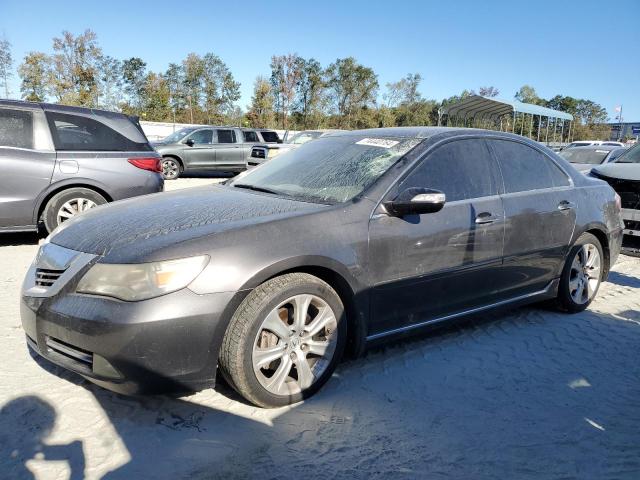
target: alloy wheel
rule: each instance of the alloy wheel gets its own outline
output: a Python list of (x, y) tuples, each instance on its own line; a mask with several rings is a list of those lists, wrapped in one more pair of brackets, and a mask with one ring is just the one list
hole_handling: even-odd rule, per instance
[(584, 304), (592, 299), (597, 289), (600, 282), (602, 273), (601, 258), (598, 248), (592, 244), (584, 244), (576, 253), (572, 263), (569, 278), (569, 291), (573, 301), (579, 304)]
[(263, 321), (256, 336), (252, 353), (252, 361), (254, 372), (261, 385), (269, 392), (276, 395), (289, 395), (296, 394), (310, 387), (327, 369), (335, 353), (337, 341), (337, 320), (334, 312), (326, 302), (317, 296), (308, 294), (300, 294), (292, 297), (281, 303), (269, 313)]
[(180, 169), (179, 164), (174, 160), (170, 159), (166, 159), (162, 161), (162, 167), (163, 177), (166, 179), (173, 179), (177, 177), (179, 173)]
[(58, 224), (59, 224), (73, 217), (78, 214), (86, 211), (97, 206), (95, 202), (89, 199), (85, 198), (74, 198), (64, 203), (59, 209), (57, 213), (57, 220)]

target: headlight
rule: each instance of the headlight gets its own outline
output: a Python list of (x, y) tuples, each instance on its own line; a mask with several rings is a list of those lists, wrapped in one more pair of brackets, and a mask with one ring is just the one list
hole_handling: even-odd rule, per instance
[(209, 257), (205, 255), (180, 259), (140, 264), (107, 264), (97, 263), (83, 276), (77, 287), (76, 292), (114, 297), (126, 301), (134, 301), (148, 299), (179, 290), (190, 284), (202, 271), (209, 261)]

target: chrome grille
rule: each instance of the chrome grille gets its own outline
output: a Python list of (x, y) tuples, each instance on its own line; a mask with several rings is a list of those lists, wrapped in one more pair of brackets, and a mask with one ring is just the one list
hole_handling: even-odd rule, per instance
[(35, 274), (36, 274), (35, 285), (42, 287), (48, 287), (52, 286), (59, 277), (63, 274), (65, 270), (55, 270), (51, 269), (37, 268)]

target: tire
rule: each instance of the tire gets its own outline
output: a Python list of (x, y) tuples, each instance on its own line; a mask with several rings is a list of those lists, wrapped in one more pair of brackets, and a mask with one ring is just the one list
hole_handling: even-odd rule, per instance
[(561, 275), (556, 303), (558, 308), (564, 312), (575, 313), (585, 310), (593, 300), (597, 293), (602, 280), (604, 268), (604, 257), (601, 243), (594, 235), (584, 232), (578, 239), (570, 250)]
[(163, 157), (162, 162), (162, 175), (165, 180), (174, 180), (180, 177), (183, 171), (183, 168), (180, 162), (176, 159), (172, 157)]
[(94, 207), (107, 203), (107, 200), (101, 195), (93, 190), (86, 188), (70, 188), (57, 193), (47, 202), (43, 212), (42, 217), (46, 230), (50, 233), (62, 222), (76, 215)]
[[(255, 288), (244, 300), (234, 314), (225, 334), (219, 358), (219, 365), (223, 375), (240, 395), (253, 404), (267, 408), (280, 407), (298, 402), (316, 393), (331, 376), (344, 351), (347, 329), (343, 304), (339, 296), (328, 284), (316, 277), (303, 273), (291, 273), (274, 278)], [(307, 313), (297, 316), (298, 311)]]

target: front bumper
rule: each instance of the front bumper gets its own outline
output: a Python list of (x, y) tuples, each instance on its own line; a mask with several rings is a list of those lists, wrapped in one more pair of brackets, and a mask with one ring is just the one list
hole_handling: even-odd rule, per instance
[[(167, 391), (191, 391), (215, 385), (218, 351), (238, 294), (234, 292), (199, 295), (186, 288), (170, 294), (138, 302), (126, 302), (111, 298), (75, 293), (75, 283), (95, 261), (96, 257), (49, 244), (44, 246), (26, 276), (20, 306), (21, 319), (29, 347), (43, 357), (104, 387), (124, 394), (155, 393)], [(49, 287), (36, 284), (36, 266), (52, 271), (64, 271)]]
[(138, 302), (124, 302), (113, 299), (76, 294), (66, 294), (49, 299), (22, 296), (21, 307), (21, 319), (30, 347), (43, 357), (104, 387), (124, 394), (155, 393), (167, 391), (191, 391), (215, 385), (218, 350), (225, 330), (220, 321), (234, 293), (199, 295), (185, 289), (165, 296)]

